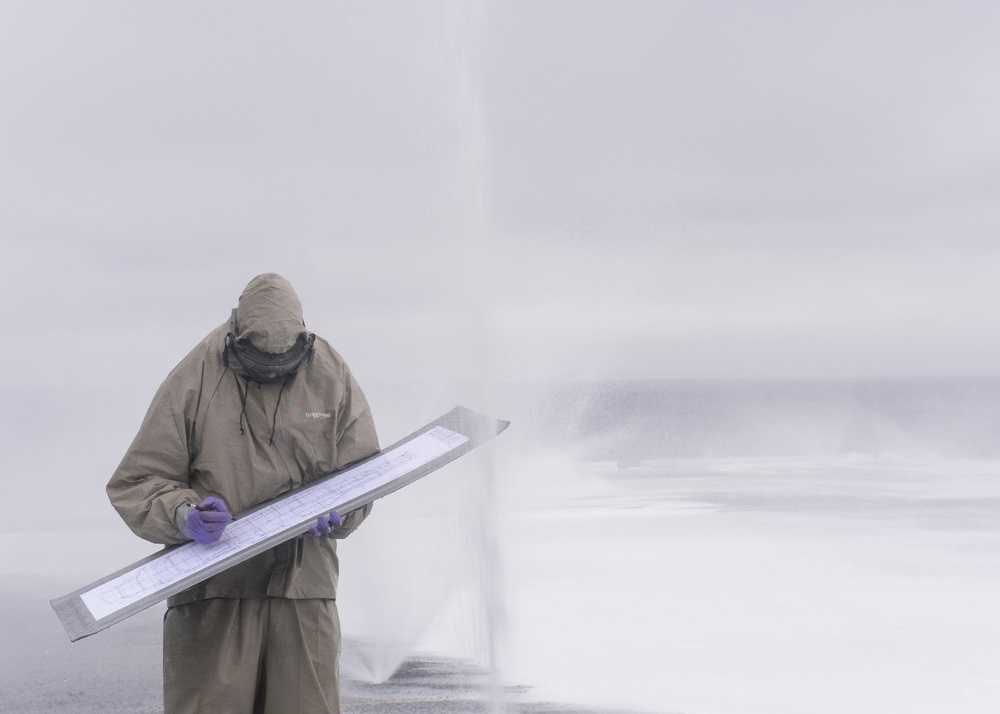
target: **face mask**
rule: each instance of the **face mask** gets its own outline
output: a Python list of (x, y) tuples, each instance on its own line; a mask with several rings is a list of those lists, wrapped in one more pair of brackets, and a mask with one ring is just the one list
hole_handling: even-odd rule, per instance
[(286, 351), (278, 354), (266, 352), (256, 348), (247, 340), (237, 341), (231, 331), (226, 336), (223, 358), (223, 365), (229, 368), (229, 353), (233, 355), (239, 365), (250, 379), (260, 383), (270, 383), (278, 381), (295, 373), (303, 362), (310, 365), (313, 360), (315, 335), (311, 333), (307, 336), (300, 335), (293, 347)]

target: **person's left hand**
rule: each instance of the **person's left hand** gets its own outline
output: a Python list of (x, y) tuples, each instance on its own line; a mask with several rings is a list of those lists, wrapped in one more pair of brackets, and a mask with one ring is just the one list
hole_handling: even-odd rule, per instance
[(309, 529), (308, 534), (315, 536), (326, 536), (341, 527), (343, 521), (340, 515), (335, 510), (330, 512), (317, 518), (317, 524)]

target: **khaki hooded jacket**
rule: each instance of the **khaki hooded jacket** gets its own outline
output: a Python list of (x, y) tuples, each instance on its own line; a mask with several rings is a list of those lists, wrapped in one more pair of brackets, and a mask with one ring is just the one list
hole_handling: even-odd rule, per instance
[[(314, 360), (286, 379), (262, 384), (248, 379), (234, 359), (223, 362), (227, 333), (269, 352), (288, 350), (305, 331), (299, 301), (289, 282), (277, 275), (268, 273), (250, 281), (229, 321), (215, 329), (181, 361), (159, 388), (134, 440), (106, 488), (114, 507), (136, 535), (153, 542), (171, 545), (185, 541), (174, 520), (179, 507), (217, 495), (234, 515), (379, 451), (374, 423), (366, 398), (342, 358), (326, 341), (316, 337)], [(215, 597), (240, 598), (271, 597), (335, 599), (339, 570), (335, 539), (346, 537), (367, 517), (371, 504), (346, 515), (343, 526), (328, 537), (294, 538), (171, 597), (168, 606)]]

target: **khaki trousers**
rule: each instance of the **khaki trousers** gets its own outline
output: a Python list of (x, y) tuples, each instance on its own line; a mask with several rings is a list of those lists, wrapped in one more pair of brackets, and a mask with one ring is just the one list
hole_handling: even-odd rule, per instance
[(164, 621), (164, 714), (339, 714), (339, 662), (341, 629), (335, 601), (320, 599), (295, 600), (280, 598), (241, 599), (216, 598), (168, 608)]

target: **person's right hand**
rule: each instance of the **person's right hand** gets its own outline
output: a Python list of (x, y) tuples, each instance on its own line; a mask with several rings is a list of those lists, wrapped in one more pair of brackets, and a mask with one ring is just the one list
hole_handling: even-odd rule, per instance
[(188, 512), (187, 519), (188, 530), (192, 538), (200, 544), (208, 544), (216, 542), (220, 539), (225, 528), (233, 517), (222, 499), (215, 497), (208, 497)]

